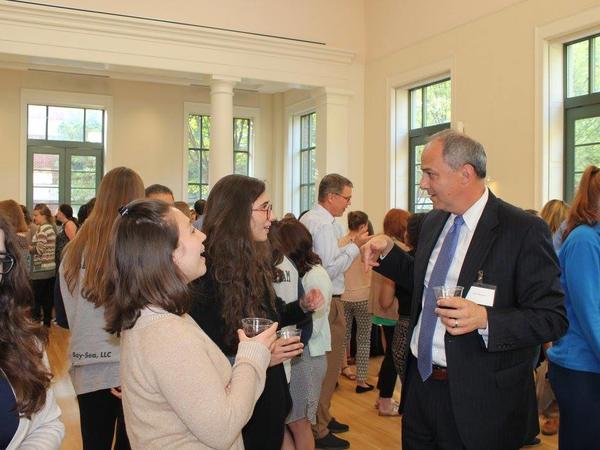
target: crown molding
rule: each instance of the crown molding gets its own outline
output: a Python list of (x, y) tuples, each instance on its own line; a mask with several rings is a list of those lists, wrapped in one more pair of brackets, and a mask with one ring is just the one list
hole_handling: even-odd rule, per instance
[[(119, 38), (123, 40), (158, 44), (159, 47), (165, 44), (184, 46), (201, 51), (240, 52), (289, 58), (347, 65), (355, 61), (355, 54), (349, 51), (331, 48), (323, 45), (304, 42), (290, 41), (266, 36), (243, 34), (230, 31), (213, 29), (127, 17), (101, 15), (97, 13), (58, 9), (44, 6), (1, 1), (0, 6), (0, 29), (10, 27), (20, 26), (31, 30), (54, 32), (56, 38), (60, 33), (66, 33), (74, 38), (79, 35), (88, 39), (74, 39), (70, 45), (79, 48), (90, 43), (89, 38), (94, 36), (101, 37)], [(10, 41), (16, 36), (4, 35), (0, 30), (0, 40)]]

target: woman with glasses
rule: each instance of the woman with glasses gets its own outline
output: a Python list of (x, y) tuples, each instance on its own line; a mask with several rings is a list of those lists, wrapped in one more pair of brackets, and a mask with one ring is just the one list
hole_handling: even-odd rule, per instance
[(21, 448), (59, 449), (64, 433), (64, 427), (60, 420), (60, 410), (56, 404), (50, 384), (52, 376), (45, 363), (44, 348), (47, 342), (47, 333), (38, 324), (34, 324), (27, 316), (27, 311), (33, 300), (23, 256), (17, 247), (14, 230), (5, 217), (0, 213), (0, 343), (0, 422), (0, 448), (11, 450)]
[[(270, 319), (284, 326), (307, 320), (307, 312), (315, 310), (323, 304), (323, 298), (318, 290), (309, 291), (302, 300), (286, 304), (276, 297), (273, 287), (271, 255), (267, 239), (272, 219), (272, 207), (263, 182), (257, 179), (240, 175), (228, 175), (215, 184), (207, 200), (203, 230), (207, 236), (205, 247), (207, 274), (195, 282), (192, 307), (190, 315), (232, 361), (238, 346), (237, 331), (244, 317), (258, 317)], [(278, 339), (272, 347), (272, 355), (263, 393), (257, 402), (251, 418), (243, 430), (244, 447), (248, 450), (280, 450), (282, 445), (286, 418), (291, 407), (291, 399), (282, 362), (300, 354), (303, 349), (298, 337), (287, 339)]]

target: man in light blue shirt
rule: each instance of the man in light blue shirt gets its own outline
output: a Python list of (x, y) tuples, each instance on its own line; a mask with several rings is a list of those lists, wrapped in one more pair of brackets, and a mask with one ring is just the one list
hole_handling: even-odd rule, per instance
[(336, 222), (335, 217), (340, 217), (351, 203), (353, 185), (350, 180), (338, 174), (328, 174), (319, 182), (318, 203), (300, 219), (312, 235), (314, 251), (320, 256), (323, 266), (330, 277), (333, 285), (333, 296), (329, 316), (331, 335), (331, 350), (327, 355), (328, 368), (322, 386), (317, 415), (317, 424), (313, 429), (316, 448), (341, 449), (349, 448), (349, 442), (332, 434), (348, 431), (349, 427), (336, 421), (329, 413), (331, 400), (339, 374), (344, 353), (345, 323), (343, 307), (339, 298), (344, 291), (344, 273), (359, 254), (359, 246), (366, 242), (366, 234), (340, 248), (338, 242), (342, 237), (344, 232), (340, 224)]

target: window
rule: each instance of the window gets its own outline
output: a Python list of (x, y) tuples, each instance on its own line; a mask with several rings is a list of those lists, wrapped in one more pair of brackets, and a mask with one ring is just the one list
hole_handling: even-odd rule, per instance
[(451, 114), (451, 85), (450, 78), (410, 89), (409, 94), (409, 135), (409, 209), (414, 212), (425, 212), (432, 209), (431, 201), (419, 186), (421, 178), (421, 156), (428, 137), (444, 129), (450, 128)]
[(208, 195), (208, 153), (210, 146), (210, 117), (206, 115), (189, 114), (188, 120), (188, 202), (192, 203), (201, 198), (206, 199)]
[(587, 166), (592, 165), (600, 166), (600, 35), (595, 35), (564, 44), (565, 124), (565, 134), (564, 197), (568, 202), (572, 199), (577, 188), (582, 174)]
[(316, 151), (316, 113), (314, 112), (300, 116), (300, 146), (299, 150), (300, 156), (300, 182), (299, 187), (300, 191), (299, 200), (300, 212), (310, 209), (313, 205), (315, 201), (315, 182), (317, 175), (315, 149)]
[[(210, 139), (210, 115), (188, 114), (188, 141), (187, 145), (188, 151), (188, 203), (192, 204), (199, 199), (206, 199), (209, 192), (209, 181), (208, 174)], [(233, 152), (234, 162), (233, 173), (245, 175), (249, 175), (251, 149), (253, 136), (253, 120), (249, 118), (233, 118)]]
[(46, 203), (53, 212), (62, 203), (71, 204), (75, 212), (95, 195), (103, 173), (103, 161), (105, 118), (105, 110), (95, 109), (29, 104), (27, 108), (27, 206), (31, 208), (38, 203)]
[(233, 131), (234, 169), (235, 174), (249, 175), (250, 143), (252, 132), (252, 123), (251, 119), (245, 118), (234, 118)]

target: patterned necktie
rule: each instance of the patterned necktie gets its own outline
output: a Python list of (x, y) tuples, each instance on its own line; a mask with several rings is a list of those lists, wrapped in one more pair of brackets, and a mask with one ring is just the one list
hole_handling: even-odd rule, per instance
[(461, 226), (464, 222), (462, 216), (456, 216), (453, 224), (445, 237), (443, 244), (432, 271), (426, 291), (422, 313), (418, 344), (418, 369), (423, 381), (427, 380), (432, 372), (432, 351), (433, 337), (438, 317), (434, 311), (436, 307), (436, 299), (433, 290), (433, 286), (443, 286), (453, 258), (457, 245)]

